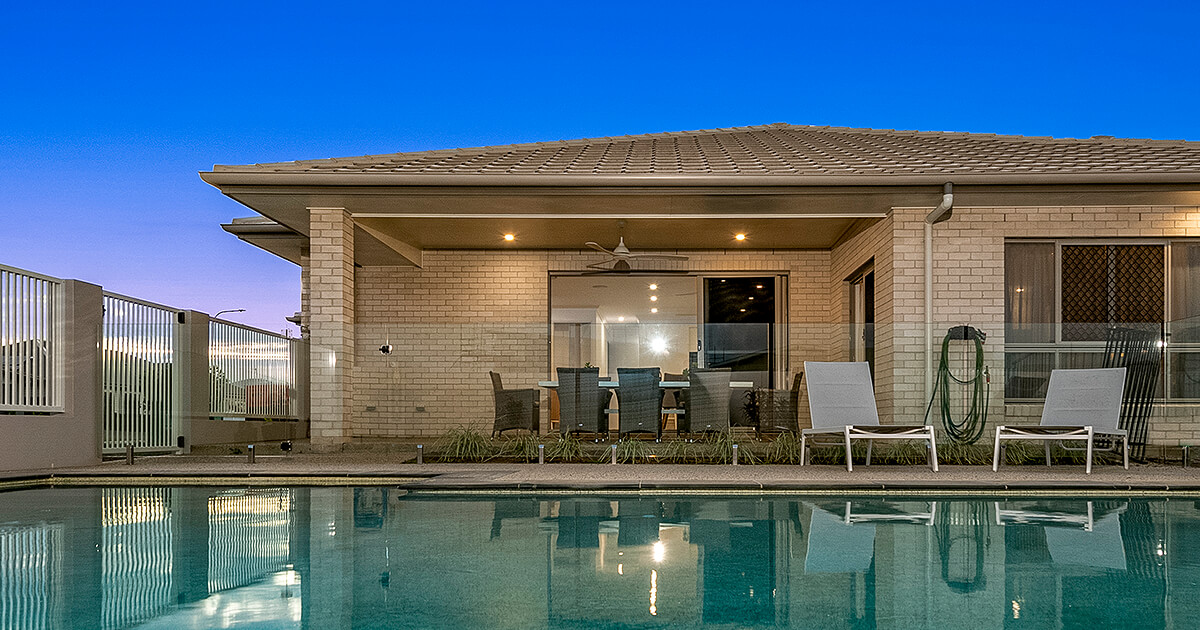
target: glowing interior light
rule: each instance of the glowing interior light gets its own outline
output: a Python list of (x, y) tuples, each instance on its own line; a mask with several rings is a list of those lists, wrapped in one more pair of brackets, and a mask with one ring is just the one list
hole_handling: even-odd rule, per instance
[(658, 285), (654, 283), (653, 283), (649, 285), (649, 289), (652, 290), (656, 290), (658, 289)]
[(1025, 289), (1020, 287), (1014, 289), (1016, 293), (1021, 293), (1025, 291)]
[(657, 313), (658, 311), (658, 309), (656, 308), (652, 308), (650, 309), (651, 313)]
[(504, 235), (504, 240), (510, 242), (515, 240), (515, 235), (511, 233), (509, 233)]
[(652, 547), (653, 560), (657, 563), (661, 563), (665, 557), (665, 544), (661, 540), (655, 542)]
[(745, 312), (746, 310), (747, 309), (744, 308), (740, 309), (740, 312)]
[(757, 286), (756, 284), (756, 289), (763, 289), (763, 285), (759, 284)]
[(619, 575), (623, 575), (623, 563), (619, 563), (617, 569)]
[(623, 316), (619, 316), (618, 319), (619, 322), (623, 322), (625, 321), (625, 317)]
[(654, 337), (649, 340), (649, 346), (652, 353), (661, 355), (666, 353), (668, 348), (668, 344), (666, 339), (662, 337)]
[(656, 295), (651, 295), (649, 299), (650, 299), (650, 301), (654, 302), (658, 300), (658, 296)]
[(735, 240), (739, 241), (743, 241), (746, 239), (746, 235), (743, 233), (739, 233), (734, 236)]

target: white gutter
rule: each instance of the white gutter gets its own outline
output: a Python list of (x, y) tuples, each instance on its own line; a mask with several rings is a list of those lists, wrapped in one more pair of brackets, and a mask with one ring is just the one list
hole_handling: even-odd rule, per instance
[(933, 339), (933, 284), (932, 225), (948, 220), (952, 216), (953, 208), (953, 183), (944, 183), (942, 199), (938, 206), (926, 216), (924, 226), (924, 285), (925, 354), (925, 400), (929, 400), (933, 393), (933, 351), (932, 347)]

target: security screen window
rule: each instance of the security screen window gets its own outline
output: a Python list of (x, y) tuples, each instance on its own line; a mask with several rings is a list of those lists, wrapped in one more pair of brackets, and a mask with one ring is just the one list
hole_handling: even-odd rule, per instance
[(1165, 313), (1165, 247), (1161, 245), (1063, 245), (1061, 249), (1062, 341), (1105, 341), (1108, 328), (1117, 325), (1147, 330), (1158, 330), (1163, 322)]

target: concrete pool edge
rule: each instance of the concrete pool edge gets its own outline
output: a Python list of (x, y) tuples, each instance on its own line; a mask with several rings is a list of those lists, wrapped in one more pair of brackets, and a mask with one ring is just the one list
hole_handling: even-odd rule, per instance
[(688, 494), (694, 495), (821, 496), (1068, 496), (1072, 497), (1129, 496), (1200, 498), (1200, 482), (1184, 479), (1179, 484), (1156, 482), (1115, 483), (1099, 481), (1001, 481), (989, 482), (954, 480), (872, 481), (750, 481), (716, 480), (633, 481), (629, 480), (513, 481), (466, 476), (462, 472), (348, 473), (321, 474), (267, 472), (173, 473), (132, 471), (123, 474), (55, 473), (21, 475), (0, 479), (0, 492), (59, 487), (233, 486), (237, 487), (312, 486), (348, 487), (387, 486), (423, 496), (575, 495)]

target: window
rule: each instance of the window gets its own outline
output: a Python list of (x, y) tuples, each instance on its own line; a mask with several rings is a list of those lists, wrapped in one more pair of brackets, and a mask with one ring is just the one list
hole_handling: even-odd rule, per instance
[(1098, 367), (1102, 362), (1107, 331), (1112, 325), (1167, 333), (1169, 342), (1159, 394), (1167, 400), (1200, 401), (1200, 242), (1008, 241), (1005, 246), (1005, 278), (1006, 345), (1005, 394), (1007, 400), (1035, 400), (1044, 396), (1050, 369)]

